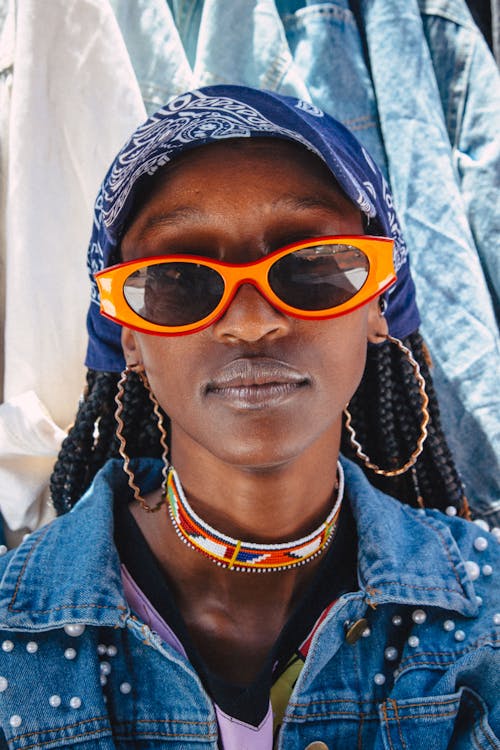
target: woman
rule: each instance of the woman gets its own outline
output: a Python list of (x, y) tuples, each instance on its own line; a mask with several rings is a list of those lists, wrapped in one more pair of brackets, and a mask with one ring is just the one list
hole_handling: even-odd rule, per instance
[[(98, 198), (88, 262), (94, 284), (89, 316), (88, 385), (74, 426), (62, 450), (52, 481), (53, 500), (62, 517), (33, 535), (2, 564), (0, 713), (5, 747), (180, 748), (424, 748), (432, 735), (433, 747), (498, 747), (497, 674), (492, 655), (497, 624), (492, 576), (498, 540), (480, 527), (454, 516), (467, 514), (467, 505), (441, 431), (428, 371), (405, 249), (387, 186), (364, 150), (342, 126), (305, 102), (238, 87), (211, 87), (179, 97), (139, 128), (111, 166)], [(395, 500), (376, 489), (354, 463), (339, 457), (341, 444)]]

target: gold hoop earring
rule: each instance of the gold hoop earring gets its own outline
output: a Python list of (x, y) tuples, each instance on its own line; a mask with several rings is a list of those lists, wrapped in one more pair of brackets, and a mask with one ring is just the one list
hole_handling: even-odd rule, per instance
[(391, 477), (402, 475), (415, 464), (423, 449), (423, 445), (428, 435), (427, 428), (429, 420), (429, 413), (427, 408), (429, 401), (425, 388), (425, 381), (420, 371), (420, 368), (410, 350), (398, 339), (388, 334), (385, 337), (388, 341), (396, 345), (408, 360), (411, 365), (419, 387), (419, 391), (422, 401), (422, 419), (420, 427), (420, 433), (416, 447), (409, 459), (402, 467), (391, 470), (386, 470), (373, 463), (368, 456), (364, 453), (360, 444), (356, 438), (356, 434), (352, 424), (352, 417), (347, 407), (343, 410), (346, 417), (345, 426), (349, 433), (349, 438), (357, 457), (361, 459), (367, 467), (375, 473), (382, 476)]
[[(117, 423), (116, 433), (119, 443), (118, 451), (123, 461), (123, 468), (128, 478), (128, 485), (132, 489), (134, 498), (146, 512), (157, 512), (166, 501), (166, 485), (169, 467), (168, 456), (167, 434), (158, 402), (150, 387), (144, 368), (142, 364), (127, 365), (122, 372), (117, 385), (117, 390), (115, 401), (117, 408), (114, 415)], [(160, 442), (162, 449), (163, 466), (162, 471), (162, 499), (153, 506), (149, 506), (141, 496), (139, 488), (135, 482), (135, 478), (130, 466), (130, 458), (126, 451), (126, 440), (123, 434), (124, 423), (122, 418), (124, 387), (128, 377), (131, 372), (137, 373), (153, 405), (153, 410), (156, 417), (160, 434)]]

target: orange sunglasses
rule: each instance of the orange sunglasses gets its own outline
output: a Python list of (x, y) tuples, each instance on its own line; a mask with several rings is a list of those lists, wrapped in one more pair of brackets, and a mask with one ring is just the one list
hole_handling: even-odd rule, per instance
[(246, 283), (253, 284), (275, 308), (290, 316), (305, 319), (324, 319), (343, 315), (363, 305), (386, 290), (396, 279), (393, 263), (393, 239), (363, 235), (321, 237), (293, 243), (277, 250), (256, 261), (240, 264), (227, 263), (200, 256), (179, 254), (147, 257), (106, 268), (95, 275), (100, 292), (101, 314), (122, 325), (146, 333), (160, 335), (179, 335), (193, 333), (210, 325), (223, 315), (240, 286)]

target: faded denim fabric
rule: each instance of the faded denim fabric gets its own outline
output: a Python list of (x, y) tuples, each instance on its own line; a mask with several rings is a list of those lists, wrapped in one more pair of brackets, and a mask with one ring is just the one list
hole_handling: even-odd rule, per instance
[(498, 191), (500, 186), (500, 80), (496, 64), (482, 35), (478, 31), (465, 4), (456, 0), (441, 1), (419, 0), (424, 32), (428, 43), (441, 101), (461, 193), (484, 273), (488, 282), (497, 316), (500, 317), (500, 212), (498, 208)]
[[(429, 345), (436, 364), (434, 375), (441, 404), (446, 431), (473, 506), (486, 517), (500, 514), (500, 399), (497, 385), (499, 368), (499, 338), (491, 300), (470, 226), (456, 166), (459, 160), (455, 143), (450, 142), (435, 72), (416, 0), (361, 0), (381, 128), (388, 159), (390, 181), (409, 245), (422, 318), (422, 331)], [(453, 138), (470, 143), (491, 143), (478, 152), (498, 153), (498, 127), (492, 117), (489, 131), (479, 112), (476, 121), (467, 108), (461, 108), (462, 122), (457, 122)], [(473, 101), (480, 95), (492, 108), (498, 89), (498, 74), (487, 65), (467, 77), (467, 87), (462, 96), (465, 103), (470, 93)], [(498, 201), (491, 201), (493, 186), (491, 168), (480, 172), (476, 165), (477, 192), (488, 193), (491, 200), (482, 202), (480, 210), (486, 227), (498, 213)], [(436, 46), (441, 39), (444, 51), (450, 47), (450, 35), (455, 31), (456, 57), (465, 56), (467, 51), (456, 34), (463, 28), (449, 20), (448, 35), (434, 39)], [(431, 8), (442, 9), (441, 23), (446, 21), (446, 8), (462, 7), (463, 14), (468, 13), (462, 0), (434, 0)], [(461, 67), (448, 68), (448, 91), (458, 88)], [(470, 20), (468, 28), (478, 39), (479, 33)], [(483, 48), (484, 59), (492, 56)]]
[[(131, 57), (141, 76), (149, 53), (150, 80), (142, 89), (149, 100), (152, 88), (178, 94), (171, 85), (172, 65), (177, 56), (184, 81), (188, 75), (187, 64), (193, 69), (192, 86), (230, 82), (279, 91), (313, 102), (350, 127), (388, 176), (409, 247), (422, 318), (422, 330), (435, 360), (434, 376), (446, 432), (471, 503), (476, 513), (500, 520), (500, 407), (497, 384), (500, 358), (498, 332), (490, 293), (498, 292), (498, 238), (500, 227), (497, 196), (500, 128), (498, 77), (494, 61), (462, 0), (356, 0), (361, 35), (348, 1), (314, 2), (300, 0), (232, 0), (230, 4), (208, 0), (169, 0), (168, 7), (160, 0), (140, 0), (133, 16), (117, 13), (127, 44), (140, 51)], [(161, 61), (167, 53), (157, 43), (147, 46), (148, 37), (169, 40), (175, 52), (162, 69)], [(124, 0), (112, 0), (116, 9), (124, 8)], [(366, 44), (370, 66), (362, 53)], [(132, 39), (141, 36), (137, 48)]]
[(110, 0), (127, 48), (142, 94), (148, 115), (160, 108), (169, 98), (190, 89), (192, 81), (192, 71), (169, 7), (165, 0), (136, 0), (132, 3), (121, 0)]
[[(319, 627), (288, 706), (277, 746), (283, 750), (302, 750), (312, 741), (321, 740), (331, 748), (344, 748), (433, 750), (498, 747), (500, 678), (496, 653), (500, 626), (498, 529), (492, 535), (476, 524), (429, 510), (413, 510), (373, 489), (359, 469), (343, 459), (347, 491), (358, 529), (358, 590), (341, 596)], [(0, 741), (1, 748), (74, 747), (102, 750), (137, 748), (217, 749), (217, 724), (213, 705), (188, 661), (141, 622), (124, 599), (117, 552), (113, 542), (113, 498), (130, 494), (120, 462), (111, 460), (100, 472), (88, 492), (71, 512), (34, 533), (1, 561), (0, 624), (3, 646), (0, 655), (0, 725), (6, 739)], [(160, 484), (162, 463), (153, 459), (134, 462), (135, 477), (144, 493)], [(351, 645), (345, 640), (346, 625), (366, 617), (370, 631)], [(86, 625), (83, 634), (73, 636), (62, 628), (72, 624)]]
[(385, 151), (379, 127), (376, 98), (363, 50), (363, 41), (348, 1), (307, 3), (290, 0), (280, 0), (277, 4), (295, 64), (301, 72), (313, 102), (342, 122), (350, 129), (369, 151), (383, 172), (388, 177)]

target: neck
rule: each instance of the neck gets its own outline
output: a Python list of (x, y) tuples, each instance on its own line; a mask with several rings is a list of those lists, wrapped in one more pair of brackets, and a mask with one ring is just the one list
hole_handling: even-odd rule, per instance
[[(339, 438), (330, 433), (318, 442), (302, 451), (301, 455), (280, 466), (255, 468), (229, 466), (173, 435), (171, 460), (180, 478), (191, 506), (202, 519), (226, 535), (258, 543), (280, 543), (296, 539), (313, 531), (327, 516), (332, 507), (336, 482)], [(164, 572), (186, 622), (196, 630), (200, 622), (212, 624), (219, 629), (226, 623), (236, 621), (240, 629), (257, 618), (262, 628), (262, 611), (267, 613), (270, 643), (276, 637), (298, 599), (309, 584), (324, 555), (319, 556), (302, 566), (259, 575), (231, 571), (217, 566), (204, 555), (190, 548), (179, 539), (165, 506), (157, 513), (146, 513), (136, 504), (132, 504), (131, 510), (160, 566)], [(161, 489), (147, 499), (151, 505), (160, 498)]]
[(284, 543), (309, 534), (326, 518), (332, 506), (337, 475), (338, 442), (330, 431), (295, 457), (275, 466), (250, 467), (227, 464), (197, 445), (192, 445), (189, 436), (172, 434), (172, 463), (178, 474), (191, 507), (209, 525), (229, 536), (257, 543)]
[[(227, 668), (228, 654), (235, 656), (245, 678), (253, 679), (296, 604), (309, 585), (324, 556), (322, 553), (304, 565), (259, 575), (237, 572), (217, 566), (204, 555), (190, 548), (179, 539), (166, 507), (157, 513), (146, 513), (134, 502), (131, 509), (151, 549), (164, 573), (194, 642), (200, 652), (215, 671), (226, 677), (235, 677)], [(193, 510), (206, 522), (224, 534), (255, 543), (283, 543), (311, 533), (326, 519), (335, 499), (339, 437), (330, 433), (316, 444), (303, 450), (300, 456), (279, 466), (252, 469), (227, 465), (173, 434), (171, 460), (179, 475)], [(147, 502), (151, 505), (160, 500), (160, 488)]]

